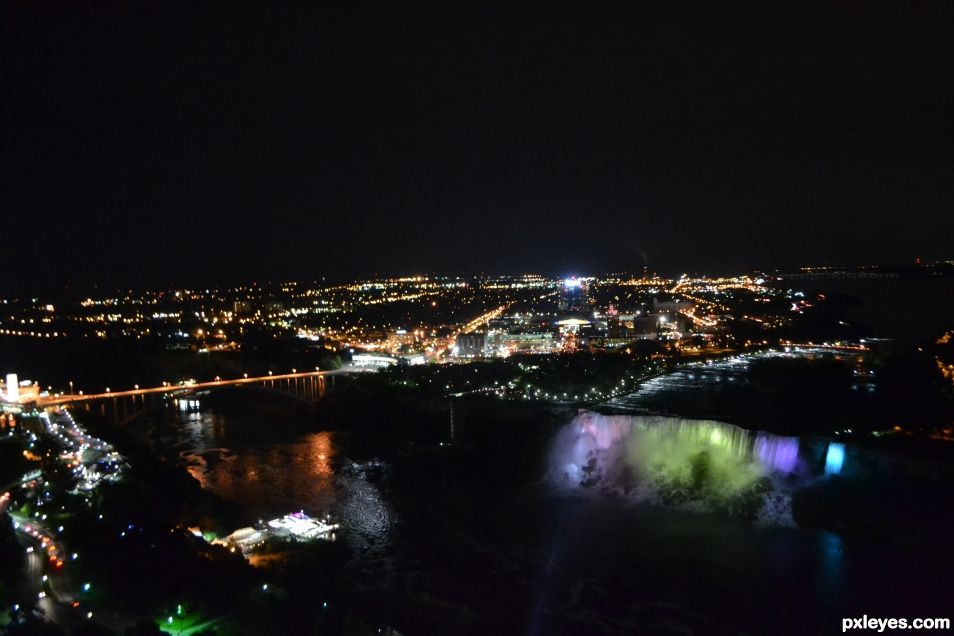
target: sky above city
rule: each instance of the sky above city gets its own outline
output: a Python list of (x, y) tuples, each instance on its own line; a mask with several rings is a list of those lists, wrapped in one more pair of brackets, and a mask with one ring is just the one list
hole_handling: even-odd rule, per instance
[(2, 200), (6, 215), (4, 286), (213, 284), (240, 281), (419, 273), (535, 272), (561, 274), (650, 269), (669, 273), (732, 270), (806, 263), (883, 263), (954, 257), (954, 151), (949, 120), (954, 108), (954, 5), (947, 2), (847, 3), (711, 3), (677, 7), (670, 3), (358, 3), (244, 7), (154, 3), (7, 3), (0, 10)]

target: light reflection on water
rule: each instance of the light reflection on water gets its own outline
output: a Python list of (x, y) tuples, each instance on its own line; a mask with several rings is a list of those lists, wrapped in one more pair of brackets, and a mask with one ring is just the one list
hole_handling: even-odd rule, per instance
[(309, 433), (288, 441), (238, 442), (229, 439), (230, 429), (238, 425), (229, 415), (207, 410), (174, 413), (174, 437), (169, 446), (175, 451), (175, 459), (205, 488), (226, 499), (237, 502), (252, 516), (265, 519), (301, 510), (313, 515), (331, 514), (348, 530), (345, 534), (349, 542), (362, 547), (387, 541), (389, 532), (394, 522), (394, 513), (376, 485), (368, 481), (360, 466), (352, 464), (343, 454), (333, 432), (323, 431)]
[(820, 568), (818, 585), (820, 589), (822, 598), (831, 598), (837, 595), (844, 585), (844, 548), (843, 539), (835, 532), (823, 531), (818, 534), (818, 553)]
[(331, 461), (337, 456), (332, 433), (324, 431), (309, 434), (293, 442), (258, 446), (245, 446), (234, 449), (217, 446), (212, 447), (184, 448), (179, 453), (188, 470), (203, 486), (224, 497), (244, 504), (265, 514), (286, 513), (294, 509), (307, 508), (316, 513), (327, 511), (336, 501), (335, 474)]

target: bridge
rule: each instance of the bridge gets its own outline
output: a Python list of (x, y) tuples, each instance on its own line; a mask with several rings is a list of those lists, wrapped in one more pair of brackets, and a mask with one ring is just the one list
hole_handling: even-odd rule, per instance
[(95, 393), (69, 393), (41, 395), (33, 403), (38, 409), (72, 406), (99, 413), (116, 424), (128, 423), (168, 403), (169, 398), (180, 399), (177, 403), (189, 407), (188, 396), (198, 392), (233, 387), (245, 387), (275, 395), (279, 395), (305, 405), (312, 404), (325, 394), (327, 388), (334, 385), (334, 378), (339, 375), (370, 370), (349, 367), (340, 370), (297, 372), (260, 376), (225, 379), (218, 378), (202, 382), (166, 383), (157, 387), (136, 387), (132, 389), (116, 391), (107, 388), (105, 392)]
[(178, 395), (208, 389), (246, 385), (260, 385), (281, 388), (283, 383), (288, 391), (297, 390), (300, 381), (303, 388), (311, 388), (317, 381), (323, 384), (325, 377), (357, 371), (358, 370), (349, 368), (330, 371), (293, 372), (285, 374), (271, 374), (264, 376), (229, 379), (218, 379), (202, 382), (188, 382), (177, 384), (166, 383), (158, 387), (141, 388), (137, 386), (130, 390), (113, 391), (108, 388), (103, 393), (70, 393), (41, 396), (36, 400), (37, 407), (42, 408), (108, 399), (134, 398), (158, 395)]

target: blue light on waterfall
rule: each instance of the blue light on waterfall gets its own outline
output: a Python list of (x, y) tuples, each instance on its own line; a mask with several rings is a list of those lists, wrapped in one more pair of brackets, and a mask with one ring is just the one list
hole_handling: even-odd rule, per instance
[(844, 462), (845, 449), (844, 444), (831, 442), (828, 446), (825, 464), (825, 475), (841, 474)]

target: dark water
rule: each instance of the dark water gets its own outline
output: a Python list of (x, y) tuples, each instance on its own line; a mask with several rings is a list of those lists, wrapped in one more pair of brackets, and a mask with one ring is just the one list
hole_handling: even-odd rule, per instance
[[(356, 444), (347, 434), (318, 431), (282, 442), (244, 441), (236, 432), (250, 424), (241, 416), (198, 407), (167, 412), (173, 432), (167, 441), (171, 455), (216, 494), (241, 503), (251, 517), (269, 517), (300, 509), (313, 514), (331, 512), (342, 524), (341, 540), (353, 550), (349, 562), (337, 575), (344, 595), (357, 605), (368, 606), (404, 633), (596, 634), (839, 633), (842, 617), (867, 615), (889, 617), (950, 616), (953, 560), (946, 544), (926, 545), (725, 518), (713, 513), (637, 503), (609, 493), (558, 488), (544, 478), (489, 482), (482, 486), (463, 479), (457, 465), (466, 445), (398, 453), (383, 460), (357, 456)], [(527, 452), (526, 461), (543, 465), (549, 446)]]
[(868, 326), (872, 337), (896, 339), (905, 342), (912, 342), (935, 339), (945, 331), (954, 328), (954, 278), (886, 278), (882, 279), (852, 279), (824, 281), (792, 281), (792, 285), (797, 288), (830, 295), (842, 295), (853, 299), (857, 302), (847, 310), (846, 319)]
[(199, 400), (191, 400), (186, 407), (170, 412), (169, 416), (175, 427), (176, 434), (166, 445), (180, 464), (204, 487), (230, 500), (240, 503), (249, 514), (248, 518), (269, 519), (301, 509), (313, 515), (332, 513), (349, 531), (346, 535), (357, 547), (364, 549), (370, 544), (386, 544), (394, 520), (395, 512), (376, 486), (367, 478), (367, 472), (381, 469), (375, 462), (355, 463), (343, 456), (341, 442), (336, 442), (334, 432), (322, 431), (305, 434), (290, 441), (266, 442), (237, 439), (235, 433), (246, 427), (264, 424), (258, 421), (251, 422), (239, 416), (201, 408)]

